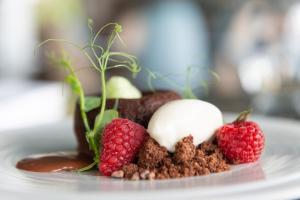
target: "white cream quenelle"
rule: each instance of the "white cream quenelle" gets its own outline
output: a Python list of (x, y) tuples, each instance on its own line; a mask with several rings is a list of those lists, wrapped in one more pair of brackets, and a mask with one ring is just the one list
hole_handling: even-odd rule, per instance
[(153, 115), (150, 120), (148, 127), (148, 132), (152, 138), (153, 138), (162, 146), (166, 147), (169, 152), (174, 152), (176, 143), (188, 135), (192, 135), (194, 140), (194, 144), (198, 145), (208, 139), (214, 134), (217, 129), (223, 125), (223, 120), (221, 111), (217, 107), (210, 103), (204, 101), (191, 99), (186, 99), (182, 100), (178, 100), (172, 101), (160, 107)]

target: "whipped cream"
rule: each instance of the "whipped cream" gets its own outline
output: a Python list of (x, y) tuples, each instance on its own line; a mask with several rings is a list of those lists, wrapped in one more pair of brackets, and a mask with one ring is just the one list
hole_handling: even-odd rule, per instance
[(208, 139), (214, 134), (217, 129), (223, 125), (222, 113), (217, 107), (210, 103), (204, 101), (191, 99), (186, 99), (182, 100), (178, 100), (172, 101), (160, 107), (152, 116), (148, 125), (148, 132), (152, 138), (153, 138), (162, 146), (166, 147), (169, 152), (174, 152), (176, 143), (186, 136), (191, 135), (193, 136), (195, 145), (198, 145)]

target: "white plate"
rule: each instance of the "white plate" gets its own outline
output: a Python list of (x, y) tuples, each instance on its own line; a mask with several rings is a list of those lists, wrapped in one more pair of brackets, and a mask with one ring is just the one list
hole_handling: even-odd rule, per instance
[(46, 199), (56, 199), (60, 198), (76, 200), (108, 199), (128, 199), (132, 200), (145, 199), (198, 199), (202, 198), (217, 199), (252, 199), (256, 197), (258, 199), (272, 199), (293, 198), (300, 197), (300, 123), (293, 121), (282, 119), (259, 117), (254, 118), (262, 127), (266, 136), (266, 146), (261, 160), (257, 163), (234, 166), (231, 171), (227, 172), (204, 176), (179, 179), (156, 181), (139, 181), (135, 182), (88, 175), (90, 174), (62, 173), (35, 173), (22, 171), (18, 170), (14, 167), (17, 161), (29, 155), (64, 150), (74, 150), (76, 145), (72, 131), (72, 123), (69, 121), (29, 129), (4, 132), (0, 133), (0, 195), (1, 199), (21, 199), (28, 200), (33, 198)]

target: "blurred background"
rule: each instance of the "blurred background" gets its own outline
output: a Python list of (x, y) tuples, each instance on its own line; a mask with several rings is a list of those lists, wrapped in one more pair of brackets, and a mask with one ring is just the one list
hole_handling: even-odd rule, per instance
[[(86, 19), (93, 18), (95, 30), (110, 22), (119, 22), (123, 27), (122, 37), (127, 48), (117, 44), (113, 48), (131, 53), (137, 56), (141, 66), (164, 75), (177, 85), (185, 85), (187, 68), (192, 66), (191, 84), (196, 94), (202, 99), (213, 102), (223, 111), (238, 112), (250, 107), (260, 114), (300, 119), (300, 0), (159, 0), (43, 0), (0, 0), (0, 113), (1, 129), (5, 129), (22, 127), (40, 123), (46, 123), (64, 118), (69, 103), (67, 91), (62, 86), (63, 73), (50, 62), (46, 54), (51, 51), (60, 52), (62, 48), (71, 54), (81, 80), (87, 93), (100, 93), (99, 77), (77, 50), (69, 46), (58, 43), (52, 43), (39, 49), (38, 53), (34, 54), (35, 47), (42, 41), (49, 38), (63, 38), (83, 45), (90, 39)], [(145, 70), (134, 81), (141, 90), (147, 90), (146, 75)], [(158, 89), (181, 89), (161, 80), (156, 80), (153, 85)], [(100, 36), (104, 41), (109, 36), (104, 34)], [(115, 71), (111, 74), (120, 74), (125, 72)]]

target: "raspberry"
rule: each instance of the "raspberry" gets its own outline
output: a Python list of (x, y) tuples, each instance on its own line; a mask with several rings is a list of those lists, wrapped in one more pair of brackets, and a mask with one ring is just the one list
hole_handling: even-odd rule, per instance
[(224, 125), (218, 130), (216, 135), (219, 147), (223, 153), (226, 158), (233, 163), (237, 164), (242, 163), (246, 163), (253, 162), (259, 159), (263, 149), (265, 140), (263, 133), (261, 129), (258, 124), (252, 121), (246, 121), (247, 116), (250, 114), (250, 111), (245, 111), (239, 116), (237, 120), (232, 123)]
[(101, 150), (99, 169), (102, 174), (106, 176), (110, 176), (112, 172), (116, 171), (121, 169), (123, 165), (130, 163), (136, 156), (144, 141), (146, 137), (147, 133), (144, 127), (138, 124), (127, 119), (117, 118), (119, 119), (115, 119), (105, 127), (102, 137), (102, 152)]

